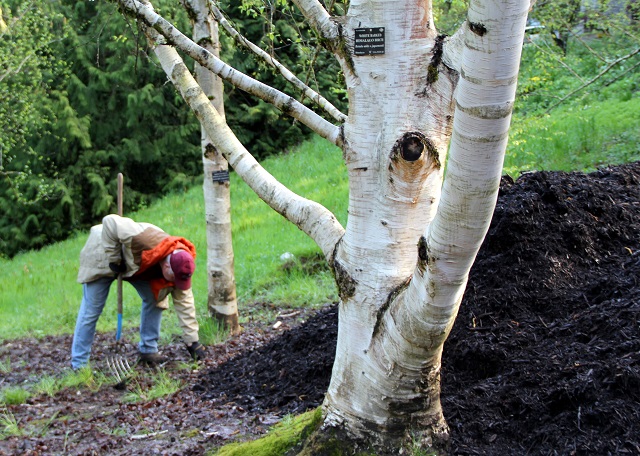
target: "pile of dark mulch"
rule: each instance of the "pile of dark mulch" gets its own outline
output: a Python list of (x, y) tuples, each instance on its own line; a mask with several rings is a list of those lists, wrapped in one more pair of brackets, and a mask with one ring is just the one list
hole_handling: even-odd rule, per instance
[(524, 175), (516, 183), (504, 180), (491, 228), (471, 273), (469, 284), (457, 322), (445, 347), (443, 375), (443, 405), (454, 436), (456, 454), (640, 454), (640, 164), (602, 169), (590, 175), (542, 172)]
[[(460, 313), (444, 351), (442, 399), (445, 414), (452, 429), (452, 453), (457, 454), (590, 454), (640, 454), (640, 185), (640, 163), (604, 169), (592, 174), (544, 172), (525, 174), (515, 182), (503, 178), (498, 203), (488, 236), (474, 265)], [(335, 309), (331, 307), (258, 350), (237, 357), (215, 369), (205, 372), (195, 389), (210, 398), (222, 398), (256, 410), (278, 410), (295, 413), (320, 404), (329, 381), (335, 343), (337, 318)]]
[(290, 413), (301, 413), (316, 406), (322, 401), (329, 382), (334, 359), (337, 334), (337, 307), (329, 306), (321, 310), (306, 322), (294, 330), (287, 331), (261, 348), (232, 359), (219, 368), (206, 372), (199, 383), (192, 389), (202, 393), (205, 399), (220, 399), (237, 404), (250, 411)]

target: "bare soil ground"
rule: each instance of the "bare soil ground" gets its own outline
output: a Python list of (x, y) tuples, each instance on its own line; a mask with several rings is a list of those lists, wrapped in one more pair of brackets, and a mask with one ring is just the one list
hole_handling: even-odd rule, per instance
[[(446, 344), (443, 358), (442, 403), (452, 431), (452, 455), (640, 455), (640, 163), (604, 169), (590, 175), (545, 172), (525, 174), (515, 182), (504, 178), (491, 229), (474, 266), (456, 324)], [(303, 310), (297, 315), (279, 319), (285, 323), (275, 331), (270, 325), (247, 324), (244, 334), (208, 350), (210, 357), (194, 370), (175, 362), (165, 368), (185, 386), (173, 395), (142, 403), (123, 403), (127, 391), (104, 386), (96, 391), (67, 389), (53, 396), (32, 397), (26, 404), (9, 406), (0, 416), (14, 416), (25, 434), (0, 440), (0, 454), (17, 455), (156, 455), (200, 455), (231, 440), (257, 437), (288, 413), (299, 413), (320, 404), (329, 380), (336, 336), (337, 306), (329, 304), (318, 312)], [(44, 375), (57, 375), (68, 366), (69, 336), (13, 340), (0, 348), (0, 360), (11, 359), (11, 372), (0, 374), (0, 388), (37, 382)], [(113, 334), (99, 335), (93, 356), (97, 369), (110, 351)], [(187, 362), (186, 350), (177, 342), (163, 348), (164, 353)], [(135, 358), (135, 346), (128, 345), (128, 359)], [(138, 380), (144, 386), (144, 370)], [(136, 388), (134, 381), (126, 389)]]

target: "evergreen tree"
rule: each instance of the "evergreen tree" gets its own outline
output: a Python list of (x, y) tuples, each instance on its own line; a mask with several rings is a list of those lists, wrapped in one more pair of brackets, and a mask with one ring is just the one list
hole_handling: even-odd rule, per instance
[(21, 249), (41, 247), (50, 239), (58, 239), (67, 235), (74, 218), (74, 210), (71, 196), (65, 183), (56, 172), (51, 151), (37, 150), (33, 141), (49, 129), (56, 120), (56, 115), (52, 114), (63, 97), (57, 88), (66, 84), (69, 74), (67, 64), (57, 56), (56, 50), (69, 32), (69, 27), (64, 17), (54, 9), (54, 4), (47, 2), (40, 5), (33, 2), (11, 0), (0, 5), (0, 97), (0, 211), (0, 255), (11, 255)]

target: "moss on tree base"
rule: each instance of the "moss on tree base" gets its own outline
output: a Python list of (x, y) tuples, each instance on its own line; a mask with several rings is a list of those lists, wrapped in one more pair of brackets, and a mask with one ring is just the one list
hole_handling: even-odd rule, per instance
[[(303, 432), (308, 435), (303, 438), (298, 446), (287, 452), (285, 456), (395, 456), (399, 455), (420, 456), (443, 455), (448, 454), (449, 442), (448, 428), (444, 425), (446, 432), (434, 432), (429, 440), (430, 444), (425, 448), (418, 439), (405, 438), (405, 444), (391, 444), (388, 439), (381, 438), (377, 445), (354, 438), (351, 434), (342, 428), (332, 427), (322, 427), (322, 420), (310, 424)], [(443, 437), (436, 442), (433, 438), (434, 434)]]

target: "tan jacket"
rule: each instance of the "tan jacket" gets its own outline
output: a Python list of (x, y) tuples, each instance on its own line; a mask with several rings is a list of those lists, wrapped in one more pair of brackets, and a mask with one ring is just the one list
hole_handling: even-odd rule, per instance
[(124, 280), (149, 280), (156, 299), (158, 308), (168, 309), (168, 295), (172, 296), (174, 306), (183, 334), (183, 341), (188, 344), (197, 341), (199, 328), (196, 316), (194, 300), (192, 290), (178, 290), (173, 283), (166, 280), (154, 267), (176, 248), (186, 249), (195, 259), (195, 246), (189, 241), (183, 238), (171, 236), (152, 224), (135, 222), (131, 219), (112, 214), (103, 218), (103, 224), (92, 227), (87, 241), (80, 254), (80, 266), (77, 280), (81, 283), (87, 283), (103, 277), (114, 277), (114, 273), (109, 267), (109, 263), (126, 262), (127, 269), (123, 276)]

